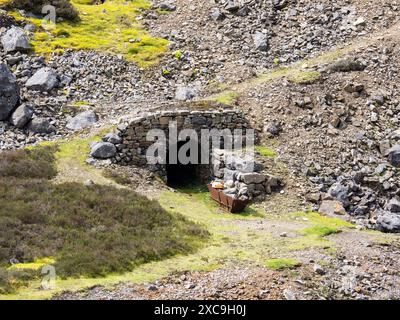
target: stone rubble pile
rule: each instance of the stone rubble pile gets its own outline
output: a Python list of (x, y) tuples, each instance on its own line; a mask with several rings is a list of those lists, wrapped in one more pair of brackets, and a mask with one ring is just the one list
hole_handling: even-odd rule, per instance
[(256, 162), (254, 154), (243, 154), (238, 151), (229, 151), (221, 149), (215, 149), (213, 152), (213, 159), (211, 168), (212, 176), (217, 178), (213, 180), (222, 182), (225, 188), (223, 192), (228, 195), (234, 196), (239, 198), (250, 199), (256, 201), (261, 201), (265, 200), (265, 196), (272, 193), (272, 191), (276, 191), (284, 185), (281, 179), (265, 173), (262, 166)]

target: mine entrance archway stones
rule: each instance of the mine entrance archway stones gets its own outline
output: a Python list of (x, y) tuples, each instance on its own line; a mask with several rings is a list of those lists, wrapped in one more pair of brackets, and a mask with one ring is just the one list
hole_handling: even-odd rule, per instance
[[(236, 110), (210, 111), (194, 110), (196, 111), (182, 110), (168, 111), (157, 112), (132, 119), (118, 126), (118, 135), (120, 139), (115, 145), (117, 152), (111, 159), (112, 163), (123, 165), (128, 165), (147, 166), (149, 170), (156, 173), (166, 179), (167, 177), (167, 166), (164, 164), (148, 164), (146, 156), (148, 148), (155, 143), (147, 140), (147, 135), (150, 130), (159, 129), (163, 131), (168, 140), (170, 132), (170, 124), (175, 123), (178, 132), (185, 129), (194, 129), (199, 137), (201, 137), (201, 129), (211, 129), (223, 130), (227, 129), (232, 131), (237, 130), (242, 130), (244, 137), (246, 134), (246, 129), (250, 129), (250, 125), (246, 120), (241, 112)], [(204, 169), (199, 171), (204, 175)]]
[[(168, 141), (171, 130), (179, 132), (185, 129), (192, 129), (201, 140), (202, 129), (235, 132), (241, 132), (238, 150), (248, 146), (248, 139), (246, 135), (251, 127), (240, 111), (232, 110), (218, 110), (212, 111), (198, 110), (192, 111), (184, 110), (156, 112), (128, 120), (118, 126), (117, 132), (106, 135), (101, 143), (92, 146), (92, 157), (103, 159), (105, 157), (95, 157), (94, 151), (102, 155), (107, 153), (107, 161), (116, 164), (127, 166), (131, 165), (144, 166), (167, 181), (168, 173), (167, 161), (163, 164), (148, 164), (147, 151), (154, 146), (155, 141), (148, 140), (148, 133), (155, 129)], [(191, 170), (188, 174), (191, 179), (199, 179), (205, 182), (211, 177), (222, 179), (231, 187), (223, 192), (230, 192), (234, 195), (244, 196), (251, 199), (262, 200), (273, 190), (277, 190), (283, 185), (281, 180), (266, 173), (263, 167), (256, 164), (253, 157), (253, 163), (244, 157), (237, 155), (235, 151), (229, 150), (220, 143), (219, 147), (212, 149), (216, 146), (209, 140), (209, 149), (205, 148), (208, 153), (209, 165), (199, 165), (189, 166), (182, 170), (184, 175), (186, 169)], [(201, 142), (202, 152), (204, 152), (204, 146)], [(173, 170), (169, 173), (174, 174), (178, 172)], [(251, 137), (257, 142), (257, 136)], [(172, 150), (165, 150), (166, 155)], [(175, 125), (170, 126), (171, 122)], [(170, 147), (168, 142), (166, 146)]]

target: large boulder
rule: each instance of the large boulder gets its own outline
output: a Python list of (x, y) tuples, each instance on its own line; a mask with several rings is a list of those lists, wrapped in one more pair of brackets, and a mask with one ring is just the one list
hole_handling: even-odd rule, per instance
[(24, 30), (18, 27), (13, 26), (7, 31), (1, 39), (1, 42), (3, 46), (4, 51), (7, 53), (19, 51), (27, 51), (31, 49), (31, 46), (30, 46), (28, 37), (24, 31)]
[(94, 158), (101, 159), (108, 159), (114, 157), (117, 151), (117, 150), (114, 144), (107, 142), (101, 142), (97, 143), (92, 146), (90, 155)]
[(20, 106), (13, 112), (13, 113), (10, 119), (10, 123), (16, 127), (18, 128), (22, 128), (32, 119), (33, 113), (33, 108), (29, 105), (24, 104)]
[(44, 118), (34, 118), (28, 125), (28, 130), (38, 134), (49, 134), (56, 131), (56, 128), (52, 125), (48, 119)]
[(19, 102), (20, 98), (20, 90), (15, 77), (8, 68), (6, 64), (2, 63), (0, 65), (0, 121), (6, 120), (10, 115), (12, 111), (16, 108)]
[(79, 114), (74, 117), (67, 123), (66, 127), (70, 130), (76, 131), (77, 130), (82, 130), (91, 126), (98, 121), (98, 117), (94, 111), (86, 111)]
[(192, 100), (197, 97), (197, 90), (191, 87), (185, 86), (180, 86), (176, 89), (175, 98), (176, 100), (183, 101), (188, 101)]
[(26, 83), (26, 87), (31, 90), (46, 92), (50, 91), (56, 87), (57, 87), (59, 83), (58, 76), (55, 70), (51, 68), (47, 67), (46, 67), (39, 69), (31, 78), (30, 77)]
[(388, 157), (389, 161), (392, 165), (396, 167), (400, 167), (400, 145), (398, 144), (391, 148), (388, 152)]
[(385, 212), (379, 216), (377, 220), (377, 226), (380, 231), (394, 233), (400, 233), (400, 214), (397, 213)]

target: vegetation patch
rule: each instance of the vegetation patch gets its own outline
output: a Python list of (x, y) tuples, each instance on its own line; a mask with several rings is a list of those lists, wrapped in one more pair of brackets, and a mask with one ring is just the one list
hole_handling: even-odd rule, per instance
[(324, 237), (328, 236), (332, 234), (340, 233), (343, 230), (337, 229), (338, 228), (322, 225), (318, 225), (302, 230), (301, 233), (305, 235), (311, 235), (319, 237)]
[(266, 261), (265, 265), (268, 269), (278, 271), (280, 271), (288, 269), (293, 269), (299, 267), (301, 264), (297, 261), (293, 259), (270, 259)]
[(319, 80), (321, 76), (321, 73), (316, 71), (308, 71), (296, 70), (290, 74), (288, 78), (290, 82), (294, 82), (293, 83), (302, 85), (311, 84)]
[(233, 105), (237, 100), (239, 96), (240, 95), (236, 92), (232, 91), (227, 91), (219, 94), (213, 98), (212, 99), (212, 100), (222, 104), (229, 105)]
[[(0, 153), (0, 197), (2, 204), (0, 210), (0, 293), (7, 293), (39, 276), (40, 265), (51, 263), (55, 266), (57, 275), (62, 278), (81, 276), (95, 277), (128, 271), (141, 264), (171, 257), (179, 253), (188, 253), (198, 248), (208, 237), (208, 232), (198, 225), (189, 221), (179, 214), (167, 212), (158, 203), (129, 190), (97, 185), (88, 187), (78, 183), (53, 183), (50, 179), (56, 175), (55, 157), (56, 151), (54, 147), (41, 147), (29, 150)], [(18, 262), (10, 268), (10, 259)]]
[[(109, 0), (102, 4), (92, 5), (86, 1), (72, 0), (71, 2), (79, 14), (79, 21), (65, 21), (59, 22), (47, 30), (42, 29), (42, 20), (29, 18), (30, 22), (38, 26), (38, 29), (32, 42), (36, 53), (46, 55), (56, 52), (60, 53), (67, 49), (84, 50), (99, 50), (116, 54), (123, 54), (127, 60), (134, 61), (141, 67), (147, 67), (157, 63), (160, 56), (167, 51), (168, 41), (164, 39), (151, 37), (140, 25), (136, 19), (142, 10), (147, 10), (151, 8), (151, 4), (146, 0), (133, 0), (129, 1), (119, 0)], [(14, 11), (13, 15), (19, 19), (26, 19), (18, 13)]]
[(277, 155), (277, 153), (273, 150), (269, 148), (262, 146), (255, 146), (255, 151), (261, 155), (261, 156), (269, 158), (275, 158)]

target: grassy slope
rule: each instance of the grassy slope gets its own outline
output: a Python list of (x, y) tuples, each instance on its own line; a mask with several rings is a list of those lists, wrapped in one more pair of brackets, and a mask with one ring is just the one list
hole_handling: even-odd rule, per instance
[[(140, 25), (135, 19), (140, 15), (141, 10), (150, 8), (150, 3), (146, 0), (133, 0), (129, 1), (119, 0), (109, 0), (100, 5), (87, 5), (87, 1), (77, 0), (72, 0), (72, 2), (79, 12), (81, 21), (75, 23), (65, 21), (49, 27), (47, 31), (41, 28), (36, 32), (32, 43), (36, 53), (46, 55), (56, 52), (61, 52), (67, 49), (73, 49), (77, 50), (82, 49), (87, 50), (91, 49), (104, 51), (125, 56), (127, 60), (135, 61), (140, 67), (146, 67), (157, 63), (160, 56), (167, 51), (168, 41), (163, 39), (151, 37)], [(30, 19), (30, 21), (40, 27), (43, 21), (36, 19)], [(18, 13), (14, 12), (13, 15), (18, 19), (23, 19)]]
[[(128, 271), (141, 264), (164, 259), (180, 253), (187, 253), (201, 246), (208, 239), (207, 232), (178, 214), (166, 212), (157, 201), (150, 200), (127, 189), (98, 185), (87, 187), (80, 183), (72, 182), (55, 183), (50, 180), (57, 175), (57, 167), (61, 168), (65, 160), (78, 159), (76, 163), (84, 172), (85, 166), (79, 161), (80, 143), (64, 143), (56, 154), (54, 146), (0, 153), (0, 198), (3, 204), (0, 209), (0, 292), (14, 289), (39, 276), (37, 269), (47, 263), (54, 264), (58, 275), (64, 277), (86, 276), (90, 277), (103, 276), (115, 272)], [(22, 262), (8, 269), (8, 260), (15, 257)], [(58, 157), (58, 165), (56, 166), (54, 153)]]

